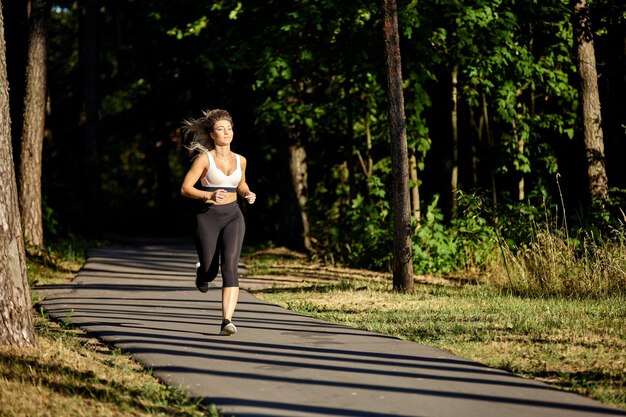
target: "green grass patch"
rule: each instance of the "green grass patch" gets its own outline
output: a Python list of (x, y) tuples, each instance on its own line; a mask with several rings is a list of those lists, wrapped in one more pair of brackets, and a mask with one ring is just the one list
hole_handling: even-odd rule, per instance
[(256, 292), (257, 296), (268, 301), (313, 317), (363, 329), (390, 335), (440, 348), (487, 365), (546, 382), (554, 386), (588, 396), (609, 404), (626, 409), (626, 301), (623, 295), (596, 299), (531, 298), (515, 296), (484, 286), (449, 286), (417, 285), (413, 293), (392, 293), (390, 283), (352, 280), (342, 282), (296, 289), (275, 289)]

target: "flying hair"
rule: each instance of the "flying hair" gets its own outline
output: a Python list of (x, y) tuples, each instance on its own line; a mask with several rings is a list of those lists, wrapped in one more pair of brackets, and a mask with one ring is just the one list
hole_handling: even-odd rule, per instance
[(212, 110), (203, 110), (203, 116), (195, 119), (189, 118), (184, 120), (182, 130), (185, 141), (188, 141), (186, 148), (199, 154), (209, 151), (215, 148), (215, 144), (210, 134), (213, 130), (216, 123), (221, 120), (226, 120), (233, 126), (232, 116), (226, 110), (218, 109)]

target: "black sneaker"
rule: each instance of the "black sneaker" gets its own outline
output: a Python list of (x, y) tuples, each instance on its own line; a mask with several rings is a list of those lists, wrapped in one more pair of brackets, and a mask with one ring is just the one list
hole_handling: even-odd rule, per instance
[(199, 275), (200, 262), (196, 263), (196, 277), (195, 282), (196, 288), (202, 293), (207, 293), (210, 287), (210, 282), (208, 282), (202, 279)]
[(234, 334), (238, 331), (237, 330), (236, 326), (229, 320), (228, 319), (224, 319), (222, 323), (221, 328), (220, 335), (227, 335), (229, 336)]

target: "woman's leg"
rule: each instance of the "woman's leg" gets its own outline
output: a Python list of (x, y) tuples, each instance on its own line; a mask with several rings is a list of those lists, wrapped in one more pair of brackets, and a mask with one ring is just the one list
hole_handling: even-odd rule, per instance
[(231, 320), (237, 305), (239, 293), (239, 287), (223, 287), (222, 292), (222, 307), (223, 319)]
[(231, 320), (237, 304), (239, 292), (238, 270), (238, 266), (241, 249), (245, 232), (245, 225), (243, 217), (238, 206), (233, 206), (233, 216), (231, 220), (222, 231), (221, 248), (222, 251), (221, 256), (222, 260), (221, 269), (223, 281), (222, 300), (223, 319)]
[(203, 282), (211, 282), (217, 275), (219, 267), (219, 252), (218, 247), (220, 230), (220, 226), (215, 215), (209, 210), (196, 216), (197, 221), (195, 241), (198, 258), (200, 262), (200, 267), (197, 272), (197, 278)]

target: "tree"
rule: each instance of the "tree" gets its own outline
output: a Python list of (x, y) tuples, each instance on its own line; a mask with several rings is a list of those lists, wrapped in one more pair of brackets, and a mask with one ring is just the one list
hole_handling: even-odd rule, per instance
[(603, 135), (597, 72), (593, 35), (589, 10), (586, 0), (577, 0), (574, 7), (574, 28), (577, 51), (578, 65), (581, 87), (581, 95), (584, 130), (585, 155), (587, 161), (588, 187), (591, 199), (603, 201), (608, 198), (608, 181), (606, 172)]
[[(109, 35), (98, 37), (98, 134), (103, 201), (108, 201), (101, 224), (129, 232), (155, 218), (176, 217), (160, 203), (169, 190), (167, 170), (154, 176), (155, 156), (168, 163), (174, 180), (185, 166), (165, 147), (150, 150), (199, 108), (222, 106), (232, 111), (237, 121), (237, 151), (249, 157), (250, 175), (264, 200), (248, 213), (251, 237), (294, 246), (308, 235), (301, 223), (308, 218), (312, 248), (318, 258), (368, 268), (391, 269), (393, 250), (392, 167), (390, 150), (383, 49), (370, 47), (380, 41), (380, 1), (337, 2), (329, 0), (245, 2), (226, 0), (208, 2), (148, 0), (140, 2), (98, 2), (98, 31)], [(566, 204), (579, 198), (576, 173), (583, 164), (572, 157), (576, 117), (580, 102), (572, 50), (572, 2), (568, 0), (533, 2), (409, 0), (398, 4), (398, 24), (402, 42), (402, 84), (414, 217), (419, 218), (419, 204), (441, 194), (440, 205), (449, 206), (453, 143), (450, 96), (456, 91), (458, 135), (458, 186), (452, 186), (467, 194), (491, 191), (496, 204), (516, 203), (521, 196), (532, 205), (555, 194), (554, 173), (562, 173)], [(45, 123), (52, 135), (44, 144), (44, 194), (53, 219), (79, 230), (92, 212), (87, 205), (87, 174), (77, 179), (74, 168), (86, 160), (80, 139), (86, 125), (75, 123), (84, 103), (77, 84), (83, 69), (76, 27), (84, 2), (63, 2), (51, 12), (55, 30), (50, 35), (49, 86), (52, 110)], [(624, 153), (623, 111), (617, 98), (623, 90), (623, 20), (603, 24), (604, 16), (623, 16), (621, 1), (593, 0), (592, 14), (603, 111), (603, 130), (611, 185), (623, 185), (625, 177), (611, 161)], [(413, 236), (413, 266), (418, 273), (438, 270), (434, 259), (445, 255), (416, 244)], [(421, 225), (435, 224), (446, 230), (447, 212), (431, 220), (437, 206), (425, 205)], [(458, 67), (456, 90), (451, 89), (451, 74)], [(458, 221), (463, 223), (465, 206), (460, 205)], [(606, 11), (598, 10), (598, 3), (606, 3)], [(18, 84), (11, 79), (12, 94)]]
[(389, 119), (391, 135), (393, 188), (394, 225), (393, 263), (392, 265), (394, 289), (400, 291), (410, 291), (413, 287), (413, 274), (410, 209), (408, 186), (408, 156), (406, 130), (406, 121), (404, 111), (404, 101), (402, 87), (402, 77), (397, 14), (397, 6), (395, 0), (382, 0), (383, 29), (389, 104)]
[(41, 177), (42, 173), (42, 153), (46, 111), (47, 31), (49, 12), (49, 5), (48, 0), (33, 0), (31, 4), (30, 17), (30, 29), (28, 47), (28, 61), (26, 73), (26, 88), (20, 158), (20, 208), (25, 241), (29, 244), (39, 247), (43, 246), (42, 199)]
[(459, 164), (458, 151), (459, 147), (458, 138), (458, 73), (459, 71), (458, 64), (453, 67), (451, 74), (452, 95), (451, 100), (452, 105), (451, 114), (451, 125), (452, 147), (452, 155), (451, 159), (452, 165), (452, 172), (450, 186), (451, 186), (452, 204), (451, 215), (453, 219), (457, 217), (458, 203), (458, 178)]
[[(23, 240), (21, 228), (11, 142), (8, 84), (6, 62), (6, 49), (4, 37), (4, 21), (2, 13), (0, 12), (0, 162), (0, 219), (0, 345), (6, 345), (27, 346), (35, 343), (33, 326), (30, 311), (30, 296), (28, 284)], [(0, 0), (0, 11), (2, 10), (2, 4)]]

